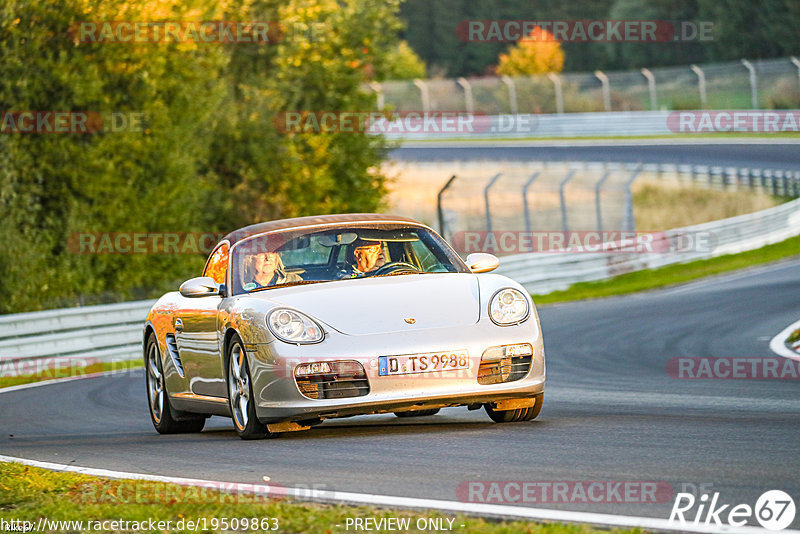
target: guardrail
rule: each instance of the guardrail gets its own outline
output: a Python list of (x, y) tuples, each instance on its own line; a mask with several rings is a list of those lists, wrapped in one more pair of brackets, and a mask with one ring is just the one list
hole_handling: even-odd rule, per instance
[(142, 330), (145, 317), (155, 301), (148, 300), (116, 304), (60, 309), (0, 316), (0, 362), (12, 362), (44, 358), (64, 358), (79, 357), (95, 361), (118, 361), (142, 357)]
[[(667, 231), (661, 238), (663, 243), (655, 243), (654, 249), (669, 251), (656, 253), (580, 253), (520, 254), (502, 257), (498, 272), (519, 281), (532, 293), (543, 293), (565, 288), (576, 282), (597, 280), (628, 272), (754, 249), (800, 234), (800, 198), (773, 208), (731, 218)], [(143, 322), (154, 300), (62, 309), (0, 316), (0, 363), (49, 358), (79, 357), (93, 361), (118, 361), (142, 357), (141, 339)], [(674, 249), (683, 236), (703, 232), (712, 233), (717, 244), (712, 251), (681, 252)]]
[[(758, 212), (667, 231), (653, 242), (652, 250), (664, 250), (664, 252), (577, 252), (573, 253), (517, 254), (503, 257), (498, 272), (517, 280), (532, 294), (541, 294), (564, 289), (575, 283), (599, 280), (625, 273), (751, 250), (800, 235), (800, 198), (790, 202)], [(684, 241), (683, 237), (704, 234), (712, 235), (716, 245), (709, 250), (677, 250), (678, 244)]]

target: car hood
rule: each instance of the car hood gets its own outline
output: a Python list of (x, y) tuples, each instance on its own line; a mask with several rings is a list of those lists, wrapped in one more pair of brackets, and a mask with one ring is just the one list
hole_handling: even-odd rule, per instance
[(480, 318), (480, 300), (477, 276), (464, 273), (441, 274), (403, 275), (338, 281), (288, 288), (270, 296), (270, 300), (306, 313), (343, 333), (353, 335), (363, 335), (446, 327), (474, 325)]

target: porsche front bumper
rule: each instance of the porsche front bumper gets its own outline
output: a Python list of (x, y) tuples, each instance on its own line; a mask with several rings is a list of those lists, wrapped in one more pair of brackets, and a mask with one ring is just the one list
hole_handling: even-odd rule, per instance
[[(251, 372), (257, 416), (264, 423), (309, 420), (427, 408), (484, 403), (510, 399), (528, 398), (543, 392), (545, 380), (545, 357), (538, 318), (535, 312), (521, 325), (500, 327), (484, 319), (469, 327), (423, 329), (371, 335), (345, 335), (335, 331), (328, 334), (323, 342), (315, 345), (292, 345), (279, 341), (257, 344), (246, 344)], [(294, 368), (301, 363), (344, 360), (359, 362), (364, 368), (369, 385), (369, 394), (356, 397), (316, 399), (308, 398), (301, 393), (294, 377)], [(534, 347), (530, 371), (523, 378), (510, 382), (487, 385), (479, 384), (477, 378), (481, 355), (490, 347), (526, 343)], [(452, 351), (468, 350), (470, 369), (387, 376), (379, 376), (378, 357)]]

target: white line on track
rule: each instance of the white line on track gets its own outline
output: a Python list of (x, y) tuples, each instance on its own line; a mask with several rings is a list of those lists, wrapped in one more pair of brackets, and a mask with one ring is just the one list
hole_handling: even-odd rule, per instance
[[(281, 488), (277, 490), (279, 496), (290, 497), (297, 500), (341, 504), (367, 505), (460, 513), (468, 515), (508, 519), (523, 519), (575, 523), (582, 523), (618, 527), (638, 527), (661, 531), (709, 533), (763, 533), (770, 532), (758, 527), (708, 527), (690, 524), (672, 524), (666, 519), (522, 507), (516, 506), (473, 503), (335, 491), (328, 491), (293, 488)], [(228, 487), (252, 495), (275, 496), (276, 490), (274, 486), (233, 483), (108, 470), (38, 461), (0, 455), (0, 462), (12, 462), (57, 471), (70, 472), (112, 479), (128, 479), (170, 483), (189, 486), (220, 488)], [(782, 530), (786, 534), (800, 534), (798, 530)]]
[[(459, 513), (467, 515), (493, 518), (591, 524), (611, 527), (642, 528), (658, 531), (674, 532), (763, 534), (770, 531), (754, 526), (739, 527), (672, 524), (668, 519), (527, 507), (506, 505), (465, 502), (336, 491), (312, 490), (305, 488), (281, 488), (277, 490), (281, 497), (289, 497), (297, 500), (338, 504), (365, 505)], [(275, 496), (276, 486), (248, 484), (137, 473), (54, 463), (0, 455), (0, 462), (12, 462), (56, 471), (77, 473), (112, 479), (127, 479), (171, 483), (188, 486), (219, 488), (234, 488), (238, 491), (254, 495)], [(0, 394), (49, 385), (130, 372), (136, 369), (119, 370), (31, 383), (0, 389)], [(799, 530), (782, 530), (782, 534), (800, 534)]]
[(788, 348), (785, 344), (785, 340), (789, 335), (800, 327), (800, 320), (788, 326), (770, 341), (770, 349), (775, 353), (789, 359), (800, 361), (800, 354), (797, 353)]

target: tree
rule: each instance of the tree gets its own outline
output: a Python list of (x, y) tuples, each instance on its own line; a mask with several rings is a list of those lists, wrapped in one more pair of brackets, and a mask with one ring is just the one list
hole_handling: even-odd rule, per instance
[(497, 73), (501, 75), (518, 76), (562, 71), (564, 62), (564, 53), (561, 48), (560, 43), (553, 38), (552, 34), (536, 26), (530, 34), (519, 41), (508, 53), (500, 55)]

